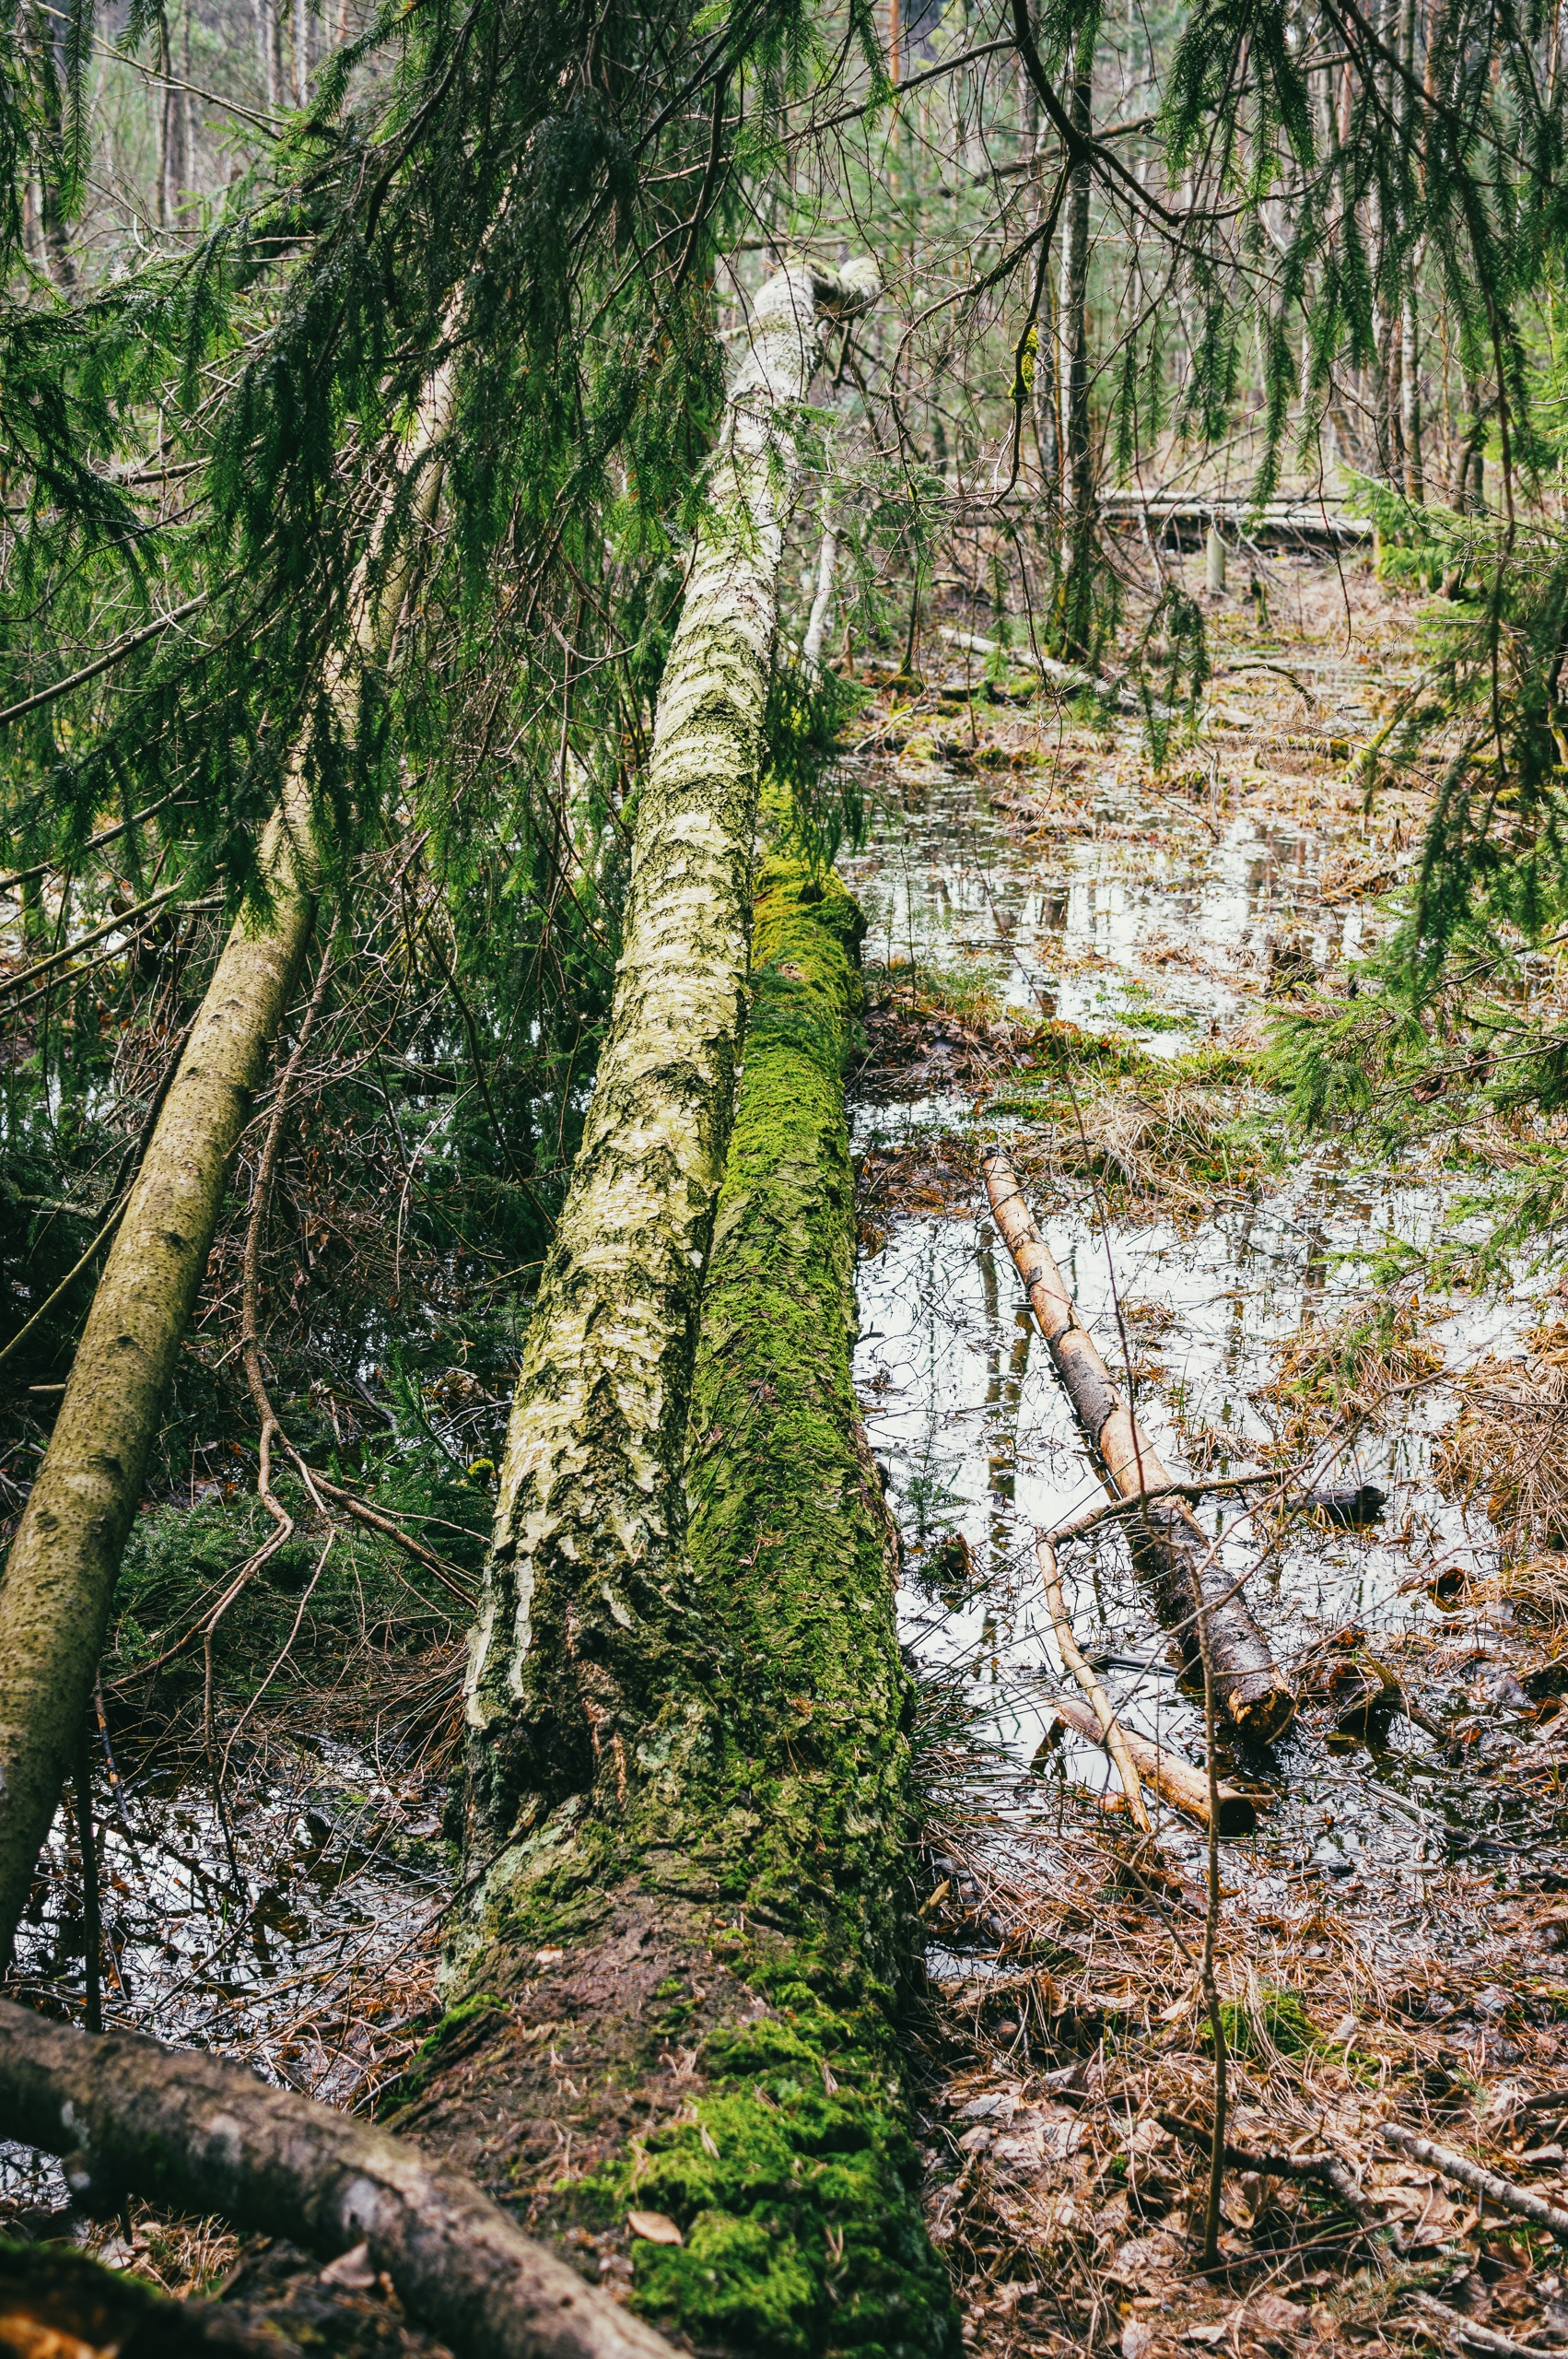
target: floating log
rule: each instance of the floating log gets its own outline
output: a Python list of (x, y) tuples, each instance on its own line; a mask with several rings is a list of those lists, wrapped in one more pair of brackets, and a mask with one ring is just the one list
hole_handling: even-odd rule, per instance
[[(1196, 1621), (1206, 1615), (1217, 1701), (1237, 1730), (1267, 1741), (1281, 1735), (1294, 1715), (1294, 1693), (1211, 1543), (1183, 1498), (1146, 1499), (1130, 1532), (1135, 1560), (1155, 1579), (1162, 1614), (1176, 1627), (1189, 1665), (1200, 1658)], [(1032, 1310), (1080, 1424), (1111, 1486), (1123, 1497), (1176, 1487), (1113, 1381), (1098, 1349), (1081, 1320), (1060, 1273), (1032, 1220), (1007, 1155), (998, 1148), (982, 1159), (991, 1211), (1026, 1290)]]
[[(1211, 1813), (1209, 1776), (1170, 1750), (1155, 1744), (1117, 1724), (1117, 1734), (1142, 1781), (1165, 1802), (1208, 1827)], [(1223, 1781), (1218, 1787), (1218, 1834), (1225, 1838), (1251, 1834), (1256, 1827), (1256, 1806), (1247, 1793)], [(1095, 1711), (1071, 1699), (1056, 1698), (1051, 1706), (1059, 1720), (1109, 1751)]]

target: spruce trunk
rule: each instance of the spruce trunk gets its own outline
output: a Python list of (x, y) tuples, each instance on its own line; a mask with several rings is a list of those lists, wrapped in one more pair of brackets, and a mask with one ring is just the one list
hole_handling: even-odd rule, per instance
[[(120, 1562), (226, 1193), (230, 1165), (310, 938), (317, 878), (312, 811), (302, 747), (292, 757), (280, 809), (268, 827), (261, 856), (270, 905), (263, 920), (239, 919), (211, 980), (100, 1276), (43, 1461), (0, 1578), (0, 1963), (7, 1957), (36, 1861), (74, 1758), (111, 1612)], [(406, 573), (380, 577), (369, 560), (357, 573), (343, 643), (327, 663), (324, 688), (351, 727), (358, 662), (374, 657), (400, 603)], [(428, 459), (444, 432), (453, 392), (450, 362), (429, 378), (404, 452), (405, 473)]]
[(873, 2359), (956, 2351), (950, 2292), (921, 2221), (907, 2068), (895, 2034), (901, 1982), (917, 1950), (907, 1861), (913, 1826), (908, 1729), (911, 1698), (895, 1625), (895, 1542), (850, 1381), (854, 1206), (842, 1084), (861, 921), (842, 886), (774, 856), (763, 869), (744, 1072), (716, 1222), (690, 1404), (688, 1584), (666, 1607), (660, 1689), (637, 1726), (621, 1719), (629, 1784), (561, 1805), (516, 1837), (462, 1946), (461, 1997), (431, 2045), (428, 2087), (399, 2119), (486, 2183), (521, 2190), (526, 2224), (614, 2278), (652, 2322), (708, 2352), (769, 2356), (848, 2350)]

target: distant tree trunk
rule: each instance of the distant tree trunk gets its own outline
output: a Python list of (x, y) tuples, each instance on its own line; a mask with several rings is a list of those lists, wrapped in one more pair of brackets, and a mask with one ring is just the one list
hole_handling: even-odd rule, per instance
[[(1058, 397), (1062, 453), (1060, 488), (1062, 513), (1059, 644), (1064, 655), (1082, 659), (1090, 652), (1094, 536), (1095, 497), (1089, 384), (1087, 299), (1090, 251), (1091, 168), (1086, 161), (1074, 172), (1068, 197), (1058, 327), (1059, 379)], [(1086, 137), (1092, 130), (1093, 68), (1098, 35), (1098, 15), (1094, 12), (1079, 32), (1070, 112), (1075, 129)]]
[[(292, 758), (279, 811), (267, 830), (261, 855), (273, 902), (265, 921), (239, 920), (209, 984), (94, 1296), (51, 1438), (0, 1579), (0, 1963), (6, 1959), (76, 1743), (108, 1622), (118, 1567), (227, 1188), (228, 1167), (310, 935), (317, 881), (303, 748)], [(375, 590), (370, 565), (361, 566), (341, 644), (327, 663), (324, 686), (351, 727), (358, 663), (376, 655), (407, 577), (397, 569)], [(428, 380), (404, 453), (410, 469), (439, 443), (451, 410), (452, 370), (447, 362)]]
[(294, 0), (293, 25), (293, 53), (295, 103), (300, 109), (306, 108), (309, 100), (310, 41), (310, 20), (306, 0)]
[(279, 108), (281, 95), (280, 46), (280, 0), (255, 0), (257, 40), (262, 97), (266, 110), (272, 113)]
[(181, 176), (180, 151), (181, 113), (179, 97), (173, 84), (172, 53), (167, 11), (160, 6), (158, 16), (158, 48), (159, 103), (158, 157), (158, 216), (160, 227), (172, 227), (176, 221)]
[(45, 266), (53, 284), (66, 296), (76, 292), (76, 277), (62, 191), (64, 162), (64, 140), (60, 40), (52, 19), (35, 8), (31, 19), (31, 46), (33, 50), (40, 121), (38, 196), (38, 218)]
[[(776, 852), (760, 874), (743, 1077), (713, 1235), (688, 1434), (689, 1556), (638, 1595), (637, 1643), (651, 1674), (616, 1704), (625, 1784), (609, 1755), (594, 1792), (524, 1812), (460, 1936), (452, 2000), (423, 2093), (392, 2126), (415, 2130), (479, 2177), (526, 2190), (529, 2226), (614, 2270), (630, 2255), (635, 2306), (708, 2353), (854, 2352), (867, 2359), (940, 2359), (959, 2346), (945, 2275), (925, 2236), (895, 2001), (918, 1949), (912, 1917), (909, 1693), (893, 1612), (897, 1548), (850, 1383), (854, 1199), (842, 1080), (863, 921), (840, 885)], [(579, 1526), (585, 1591), (601, 1566)]]

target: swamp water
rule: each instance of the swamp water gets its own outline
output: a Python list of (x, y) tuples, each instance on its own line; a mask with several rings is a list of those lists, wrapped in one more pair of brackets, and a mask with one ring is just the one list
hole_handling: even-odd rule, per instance
[[(991, 1136), (1027, 1147), (1032, 1124), (959, 1084), (939, 1038), (908, 1084), (870, 1089), (853, 1109), (855, 1153), (867, 1165), (930, 1149), (943, 1177), (919, 1207), (876, 1212), (883, 1232), (860, 1262), (858, 1384), (910, 1554), (902, 1605), (907, 1639), (928, 1669), (957, 1685), (973, 1726), (1000, 1756), (998, 1846), (1059, 1824), (1064, 1780), (1100, 1790), (1111, 1781), (1102, 1755), (1075, 1738), (1035, 1766), (1062, 1673), (1034, 1572), (1032, 1535), (1101, 1496), (1006, 1254), (984, 1213), (977, 1151)], [(1454, 1870), (1472, 1862), (1471, 1890), (1568, 1870), (1568, 1809), (1556, 1780), (1517, 1780), (1509, 1766), (1530, 1736), (1515, 1672), (1521, 1643), (1500, 1607), (1445, 1609), (1431, 1591), (1445, 1566), (1487, 1570), (1496, 1550), (1479, 1509), (1468, 1521), (1434, 1482), (1433, 1444), (1455, 1402), (1443, 1381), (1417, 1387), (1312, 1472), (1316, 1484), (1386, 1492), (1382, 1514), (1361, 1529), (1302, 1523), (1263, 1543), (1235, 1499), (1200, 1506), (1283, 1662), (1352, 1622), (1375, 1644), (1415, 1639), (1399, 1670), (1434, 1722), (1483, 1740), (1454, 1753), (1398, 1717), (1375, 1746), (1337, 1743), (1310, 1711), (1271, 1755), (1224, 1759), (1264, 1797), (1256, 1837), (1225, 1847), (1227, 1889), (1300, 1919), (1324, 1893), (1363, 1931), (1372, 1962), (1438, 1919), (1456, 1945), (1484, 1943), (1484, 1908), (1454, 1912)], [(179, 2041), (214, 2043), (322, 2097), (363, 2104), (427, 2001), (448, 1874), (428, 1789), (346, 1744), (292, 1741), (236, 1794), (228, 1835), (200, 1772), (176, 1781), (123, 1754), (117, 1793), (99, 1781), (109, 2021)], [(865, 956), (896, 997), (899, 966), (988, 968), (1004, 1009), (1126, 1037), (1156, 1060), (1226, 1037), (1256, 1006), (1258, 980), (1282, 943), (1321, 966), (1363, 943), (1363, 912), (1325, 902), (1322, 874), (1340, 848), (1309, 816), (1167, 813), (1109, 784), (1064, 827), (1021, 838), (1014, 796), (931, 767), (918, 780), (887, 769), (866, 849), (840, 863), (872, 921)], [(1257, 1395), (1303, 1320), (1363, 1299), (1392, 1239), (1420, 1247), (1446, 1222), (1458, 1182), (1433, 1167), (1371, 1182), (1327, 1144), (1183, 1217), (1097, 1217), (1092, 1201), (1033, 1196), (1042, 1226), (1113, 1367), (1121, 1361), (1117, 1297), (1132, 1349), (1141, 1418), (1174, 1463), (1235, 1473), (1271, 1437)], [(1129, 1725), (1202, 1760), (1202, 1719), (1117, 1542), (1062, 1560), (1072, 1625)], [(29, 1997), (76, 2013), (82, 2000), (80, 1880), (64, 1818), (40, 1907), (20, 1944)], [(1525, 1298), (1488, 1304), (1461, 1297), (1424, 1331), (1451, 1368), (1513, 1352), (1539, 1312)], [(64, 2198), (54, 2165), (0, 2148), (0, 2199), (52, 2206)], [(1197, 1866), (1199, 1837), (1168, 1817), (1161, 1829), (1172, 1858)], [(938, 1976), (985, 1967), (932, 1946)]]
[[(1421, 1328), (1443, 1371), (1392, 1398), (1376, 1423), (1308, 1455), (1307, 1486), (1385, 1494), (1380, 1514), (1342, 1529), (1312, 1516), (1259, 1535), (1237, 1497), (1205, 1499), (1196, 1510), (1285, 1667), (1351, 1625), (1398, 1657), (1400, 1676), (1450, 1744), (1394, 1716), (1368, 1744), (1335, 1736), (1328, 1711), (1305, 1708), (1291, 1734), (1267, 1754), (1223, 1748), (1223, 1768), (1258, 1790), (1257, 1836), (1224, 1847), (1225, 1883), (1253, 1907), (1302, 1918), (1324, 1893), (1364, 1931), (1369, 1965), (1396, 1959), (1402, 1937), (1447, 1914), (1460, 1861), (1498, 1884), (1568, 1880), (1568, 1801), (1558, 1772), (1515, 1777), (1514, 1761), (1534, 1732), (1515, 1672), (1523, 1643), (1503, 1606), (1445, 1608), (1441, 1594), (1497, 1567), (1496, 1541), (1479, 1502), (1465, 1513), (1434, 1480), (1434, 1443), (1456, 1407), (1446, 1378), (1481, 1357), (1510, 1358), (1541, 1310), (1525, 1295), (1490, 1302), (1457, 1295)], [(1072, 1735), (1034, 1771), (1056, 1694), (1071, 1696), (1035, 1570), (1034, 1535), (1104, 1498), (985, 1202), (978, 1152), (1000, 1138), (1024, 1168), (1032, 1130), (1000, 1073), (989, 1093), (944, 1086), (941, 1039), (903, 1097), (895, 1074), (853, 1115), (861, 1168), (906, 1162), (938, 1172), (912, 1211), (883, 1207), (857, 1273), (860, 1337), (855, 1368), (872, 1439), (912, 1556), (903, 1598), (905, 1635), (925, 1666), (958, 1683), (978, 1737), (999, 1752), (998, 1841), (1050, 1827), (1062, 1779), (1114, 1792), (1116, 1775), (1097, 1748)], [(1366, 934), (1362, 910), (1324, 905), (1319, 875), (1339, 847), (1304, 820), (1243, 813), (1204, 829), (1149, 830), (1149, 804), (1107, 787), (1094, 804), (1106, 838), (1053, 835), (1048, 808), (1029, 842), (975, 783), (931, 771), (915, 782), (888, 776), (865, 851), (842, 864), (870, 919), (866, 960), (885, 962), (884, 994), (925, 968), (945, 987), (969, 965), (1008, 1010), (1119, 1034), (1156, 1061), (1222, 1039), (1250, 1015), (1282, 942), (1320, 967), (1356, 953)], [(1140, 1418), (1169, 1466), (1223, 1476), (1253, 1471), (1274, 1437), (1258, 1397), (1298, 1330), (1367, 1303), (1392, 1247), (1424, 1248), (1449, 1225), (1465, 1179), (1430, 1165), (1370, 1180), (1331, 1144), (1290, 1152), (1284, 1168), (1176, 1218), (1106, 1215), (1098, 1191), (1025, 1187), (1040, 1227), (1115, 1372), (1129, 1348)], [(1102, 1532), (1098, 1545), (1063, 1552), (1064, 1589), (1072, 1626), (1128, 1726), (1202, 1763), (1202, 1700), (1176, 1680), (1170, 1651), (1121, 1542)], [(1202, 1837), (1167, 1812), (1161, 1830), (1171, 1857), (1199, 1870)], [(1466, 1907), (1452, 1937), (1486, 1938)], [(1428, 1886), (1448, 1871), (1443, 1904)]]

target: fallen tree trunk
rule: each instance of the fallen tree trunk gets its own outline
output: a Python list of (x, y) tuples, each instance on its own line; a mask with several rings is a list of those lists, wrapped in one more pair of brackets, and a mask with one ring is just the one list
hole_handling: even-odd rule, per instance
[(908, 1737), (910, 1695), (894, 1621), (896, 1544), (850, 1385), (854, 1208), (842, 1084), (860, 919), (841, 886), (773, 855), (762, 870), (744, 1072), (716, 1219), (690, 1406), (687, 1573), (661, 1633), (662, 1680), (639, 1725), (622, 1720), (629, 1776), (515, 1836), (462, 1951), (462, 1992), (406, 2115), (479, 2176), (520, 2189), (531, 2222), (609, 2273), (629, 2270), (638, 2307), (705, 2351), (740, 2354), (849, 2349), (871, 2359), (957, 2352), (950, 2289), (924, 2230), (897, 2002), (919, 1948), (908, 1863), (914, 1827)]
[(0, 2131), (64, 2157), (74, 2191), (100, 2210), (132, 2191), (178, 2212), (220, 2213), (237, 2226), (298, 2242), (326, 2259), (364, 2246), (371, 2269), (387, 2274), (408, 2309), (471, 2359), (671, 2359), (665, 2341), (535, 2243), (455, 2169), (429, 2162), (415, 2147), (216, 2058), (120, 2033), (95, 2038), (0, 2001)]
[[(146, 1150), (95, 1293), (49, 1443), (0, 1579), (0, 1965), (6, 1960), (76, 1744), (106, 1631), (117, 1573), (167, 1395), (226, 1194), (229, 1167), (307, 946), (314, 918), (317, 863), (305, 747), (293, 754), (279, 810), (267, 829), (260, 857), (268, 912), (238, 919), (209, 984)], [(407, 577), (375, 546), (356, 574), (342, 640), (326, 664), (323, 688), (351, 728), (359, 666), (378, 653), (400, 604)], [(404, 448), (403, 480), (429, 459), (444, 432), (452, 397), (452, 368), (445, 362), (429, 378)], [(395, 507), (390, 492), (380, 512), (383, 532)]]
[[(1065, 1606), (1055, 1550), (1046, 1533), (1036, 1532), (1036, 1556), (1048, 1611), (1063, 1661), (1079, 1684), (1091, 1708), (1092, 1726), (1085, 1730), (1106, 1747), (1117, 1769), (1129, 1813), (1142, 1835), (1153, 1835), (1153, 1826), (1141, 1794), (1141, 1766), (1132, 1744), (1115, 1714), (1102, 1684), (1078, 1647)], [(1064, 1716), (1077, 1725), (1076, 1719), (1062, 1707)]]
[(547, 1256), (515, 1391), (468, 1681), (469, 1852), (478, 1860), (571, 1797), (627, 1790), (635, 1732), (655, 1713), (685, 1633), (674, 1598), (683, 1543), (682, 1461), (701, 1286), (731, 1120), (746, 983), (760, 737), (775, 630), (785, 499), (794, 462), (790, 411), (805, 395), (819, 356), (821, 319), (863, 309), (877, 290), (872, 267), (855, 264), (838, 275), (799, 264), (776, 274), (756, 300), (748, 351), (731, 386), (685, 598), (661, 680), (649, 770), (638, 802), (631, 882), (611, 1018), (567, 1196)]
[[(1164, 1801), (1207, 1827), (1211, 1817), (1209, 1778), (1168, 1748), (1156, 1745), (1135, 1732), (1119, 1726), (1117, 1732), (1139, 1778)], [(1218, 1785), (1218, 1833), (1225, 1838), (1251, 1834), (1256, 1826), (1256, 1808), (1249, 1795), (1223, 1781)], [(1094, 1709), (1070, 1699), (1057, 1698), (1051, 1706), (1059, 1721), (1112, 1752)]]
[[(1183, 1498), (1145, 1498), (1129, 1531), (1135, 1559), (1151, 1573), (1163, 1614), (1176, 1627), (1189, 1665), (1198, 1661), (1197, 1616), (1207, 1616), (1218, 1700), (1235, 1727), (1267, 1741), (1281, 1733), (1294, 1714), (1293, 1695), (1240, 1594)], [(1079, 1423), (1109, 1485), (1123, 1497), (1176, 1487), (1117, 1390), (1025, 1205), (1009, 1158), (999, 1147), (982, 1159), (989, 1203)]]

